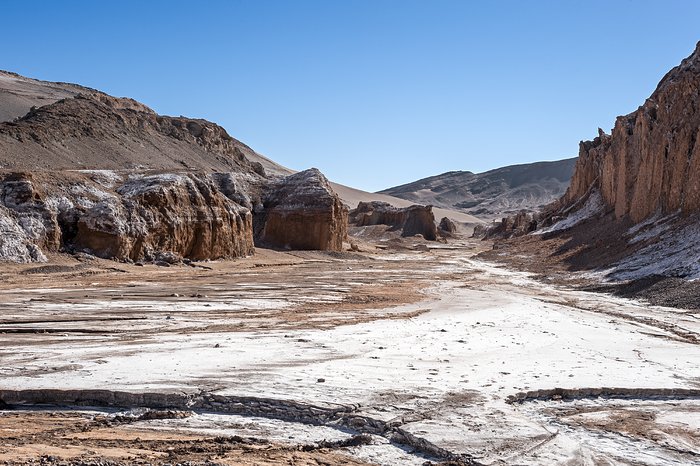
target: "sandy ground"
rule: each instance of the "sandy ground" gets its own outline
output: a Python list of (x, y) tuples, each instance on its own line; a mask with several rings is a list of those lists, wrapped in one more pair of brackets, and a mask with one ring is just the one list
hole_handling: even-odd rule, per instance
[[(150, 463), (289, 464), (369, 464), (406, 465), (449, 459), (467, 464), (690, 464), (700, 462), (700, 316), (695, 312), (661, 307), (541, 281), (474, 258), (487, 244), (464, 240), (426, 246), (406, 240), (406, 249), (376, 251), (365, 244), (358, 254), (282, 253), (262, 250), (254, 259), (202, 264), (210, 268), (137, 266), (62, 258), (47, 268), (11, 265), (0, 273), (2, 293), (0, 335), (0, 389), (103, 389), (135, 392), (210, 393), (267, 400), (285, 400), (316, 407), (341, 406), (354, 416), (385, 425), (414, 439), (409, 443), (379, 432), (354, 445), (346, 443), (365, 430), (336, 422), (283, 419), (273, 413), (259, 417), (195, 411), (175, 419), (137, 419), (120, 425), (118, 413), (102, 409), (84, 411), (40, 410), (33, 406), (1, 412), (0, 460), (26, 464), (49, 454), (55, 464), (110, 458), (115, 464), (133, 464), (133, 458), (148, 458)], [(36, 425), (58, 429), (56, 436), (32, 433)], [(563, 399), (545, 394), (556, 387), (572, 389)], [(591, 397), (592, 389), (602, 387), (614, 396)], [(510, 397), (520, 393), (524, 402), (510, 403)], [(172, 446), (179, 456), (165, 457)]]

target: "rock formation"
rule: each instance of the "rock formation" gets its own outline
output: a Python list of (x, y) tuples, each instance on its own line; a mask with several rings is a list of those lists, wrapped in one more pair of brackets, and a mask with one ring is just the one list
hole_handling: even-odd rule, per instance
[(116, 195), (105, 198), (76, 216), (76, 234), (72, 241), (74, 248), (108, 258), (128, 258), (133, 260), (154, 259), (158, 252), (167, 252), (195, 260), (238, 257), (253, 254), (252, 215), (248, 209), (234, 202), (223, 194), (212, 177), (203, 174), (189, 173), (158, 175), (133, 176), (116, 189)]
[(457, 227), (455, 223), (451, 219), (447, 217), (443, 217), (439, 223), (438, 228), (443, 235), (454, 235), (457, 231)]
[(275, 181), (265, 187), (262, 197), (262, 205), (255, 210), (256, 242), (262, 245), (291, 249), (313, 249), (341, 251), (343, 242), (347, 236), (348, 210), (339, 197), (332, 189), (327, 179), (316, 169), (309, 169)]
[(47, 83), (0, 71), (0, 106), (4, 109), (0, 125), (0, 259), (21, 262), (46, 260), (46, 253), (82, 251), (105, 258), (134, 261), (185, 258), (196, 260), (239, 257), (254, 253), (253, 209), (259, 229), (259, 243), (286, 248), (341, 250), (347, 227), (347, 210), (317, 169), (282, 178), (291, 172), (254, 152), (219, 126), (206, 120), (162, 116), (133, 99), (115, 98), (95, 90), (62, 83)]
[(678, 66), (674, 68), (663, 78), (650, 98), (633, 113), (618, 118), (610, 136), (600, 130), (595, 140), (581, 142), (579, 156), (570, 186), (563, 200), (563, 205), (568, 206), (587, 195), (591, 190), (599, 190), (605, 204), (613, 210), (617, 218), (629, 217), (634, 224), (656, 213), (667, 214), (679, 210), (685, 214), (700, 212), (700, 146), (697, 142), (700, 125), (700, 42), (695, 51)]
[[(700, 125), (700, 42), (694, 52), (664, 76), (651, 96), (633, 113), (618, 118), (610, 135), (600, 130), (595, 140), (581, 142), (579, 156), (570, 186), (565, 195), (536, 215), (509, 217), (489, 232), (489, 236), (503, 237), (520, 236), (537, 229), (536, 235), (511, 243), (510, 248), (538, 244), (536, 255), (543, 251), (552, 253), (546, 258), (568, 262), (575, 269), (604, 268), (610, 280), (633, 280), (654, 275), (700, 279), (700, 265), (697, 260), (700, 249), (698, 222), (700, 218), (700, 146), (697, 142)], [(545, 243), (550, 241), (554, 252)]]
[(4, 233), (0, 241), (0, 254), (3, 259), (21, 262), (45, 260), (45, 253), (64, 251), (82, 251), (102, 257), (123, 260), (153, 260), (157, 254), (165, 252), (193, 260), (240, 257), (253, 253), (252, 218), (251, 211), (227, 197), (213, 176), (194, 173), (160, 175), (132, 174), (124, 180), (114, 172), (72, 173), (8, 173), (0, 181), (1, 196), (0, 225)]
[(415, 205), (403, 208), (396, 208), (385, 202), (374, 201), (372, 202), (360, 202), (357, 207), (349, 212), (349, 223), (356, 226), (383, 225), (389, 226), (394, 230), (400, 230), (404, 237), (413, 236), (417, 234), (422, 235), (425, 239), (433, 241), (437, 239), (437, 229), (431, 206)]

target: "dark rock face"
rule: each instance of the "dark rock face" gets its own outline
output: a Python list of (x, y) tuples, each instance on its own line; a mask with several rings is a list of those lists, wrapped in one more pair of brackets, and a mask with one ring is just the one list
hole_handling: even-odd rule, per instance
[(433, 241), (437, 239), (437, 228), (435, 224), (435, 219), (432, 210), (432, 206), (424, 206), (416, 205), (404, 208), (396, 208), (385, 202), (374, 201), (370, 202), (360, 202), (357, 208), (349, 212), (349, 223), (356, 226), (383, 225), (388, 225), (394, 230), (401, 230), (404, 237), (411, 236), (418, 234), (422, 235), (425, 239)]
[[(539, 215), (524, 211), (514, 216), (503, 218), (501, 222), (491, 228), (484, 231), (479, 231), (480, 237), (493, 238), (493, 237), (502, 238), (507, 238), (521, 236), (537, 230)], [(476, 228), (474, 234), (477, 235)]]
[(454, 235), (457, 231), (457, 226), (452, 220), (447, 217), (443, 217), (440, 222), (438, 226), (439, 230), (443, 233), (450, 235)]
[(341, 251), (343, 242), (347, 236), (348, 209), (332, 189), (327, 179), (316, 169), (310, 169), (272, 182), (263, 189), (262, 205), (255, 209), (255, 236), (257, 244), (289, 249)]
[(593, 189), (599, 190), (606, 205), (613, 210), (617, 218), (628, 217), (636, 223), (658, 212), (665, 214), (680, 210), (686, 214), (700, 212), (700, 145), (697, 140), (700, 127), (700, 42), (694, 53), (673, 69), (663, 78), (650, 98), (635, 112), (618, 118), (610, 136), (600, 130), (594, 141), (581, 142), (579, 156), (570, 187), (563, 200), (563, 206), (571, 205)]

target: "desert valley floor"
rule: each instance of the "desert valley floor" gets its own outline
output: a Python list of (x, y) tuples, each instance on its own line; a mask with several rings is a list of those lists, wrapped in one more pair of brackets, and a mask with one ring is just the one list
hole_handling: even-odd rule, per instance
[(259, 249), (254, 257), (235, 261), (207, 262), (197, 266), (138, 266), (83, 257), (56, 256), (50, 265), (6, 265), (0, 273), (2, 321), (0, 325), (0, 394), (7, 404), (0, 410), (0, 464), (297, 464), (360, 464), (421, 465), (427, 462), (453, 464), (700, 464), (700, 314), (578, 290), (564, 282), (548, 282), (480, 259), (475, 255), (490, 245), (466, 238), (446, 244), (404, 241), (401, 247), (378, 249), (366, 244), (356, 253), (280, 252)]

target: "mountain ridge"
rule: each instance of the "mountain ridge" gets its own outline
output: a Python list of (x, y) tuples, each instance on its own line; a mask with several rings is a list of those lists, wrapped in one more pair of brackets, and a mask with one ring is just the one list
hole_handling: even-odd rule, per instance
[(486, 220), (500, 218), (523, 210), (533, 212), (563, 195), (568, 186), (576, 158), (553, 161), (546, 161), (513, 165), (494, 169), (479, 173), (468, 171), (451, 171), (428, 177), (377, 192), (420, 203), (429, 204), (443, 208), (458, 210)]

